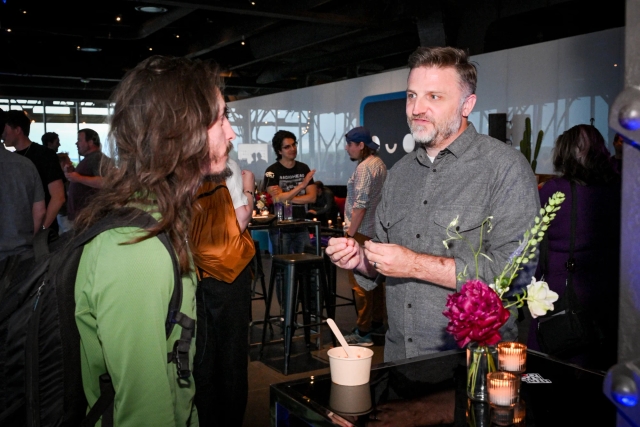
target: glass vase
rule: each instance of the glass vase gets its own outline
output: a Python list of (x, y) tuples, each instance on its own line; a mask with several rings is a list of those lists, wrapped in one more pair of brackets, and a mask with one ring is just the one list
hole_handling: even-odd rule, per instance
[(477, 402), (488, 402), (487, 373), (497, 371), (497, 350), (495, 346), (479, 346), (476, 344), (471, 344), (467, 349), (467, 394), (470, 399)]

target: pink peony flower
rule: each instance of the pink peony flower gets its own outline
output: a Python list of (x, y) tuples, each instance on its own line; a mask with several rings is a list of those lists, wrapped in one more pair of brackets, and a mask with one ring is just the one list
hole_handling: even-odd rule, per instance
[(479, 280), (469, 280), (462, 287), (460, 291), (447, 296), (446, 309), (443, 313), (449, 320), (446, 331), (452, 334), (461, 348), (465, 347), (469, 342), (476, 342), (478, 346), (493, 345), (497, 344), (500, 340), (499, 328), (508, 320), (510, 314), (508, 310), (504, 308), (501, 300), (495, 291)]

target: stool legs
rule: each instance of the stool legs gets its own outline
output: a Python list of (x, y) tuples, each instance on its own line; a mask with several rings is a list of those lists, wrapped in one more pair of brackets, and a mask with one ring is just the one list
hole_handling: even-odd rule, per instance
[(265, 309), (265, 313), (263, 325), (262, 338), (262, 342), (259, 355), (259, 359), (262, 359), (263, 351), (266, 343), (266, 339), (267, 325), (271, 326), (270, 319), (270, 310), (275, 286), (276, 274), (276, 270), (272, 265), (271, 271), (268, 291), (266, 297)]
[(288, 264), (285, 270), (285, 295), (284, 338), (284, 375), (288, 375), (288, 370), (293, 332), (293, 321), (295, 317), (295, 279), (296, 281), (294, 265)]

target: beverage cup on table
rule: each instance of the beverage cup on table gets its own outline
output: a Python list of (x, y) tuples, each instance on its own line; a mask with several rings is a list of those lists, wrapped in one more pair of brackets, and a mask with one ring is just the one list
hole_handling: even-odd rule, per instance
[(293, 206), (291, 202), (289, 201), (285, 201), (283, 211), (284, 209), (284, 219), (287, 220), (293, 220)]
[(374, 353), (371, 349), (363, 347), (352, 346), (350, 349), (354, 357), (348, 358), (343, 347), (337, 347), (330, 349), (327, 353), (329, 357), (331, 381), (337, 384), (347, 386), (356, 386), (368, 383), (370, 376), (372, 358)]
[(278, 221), (282, 221), (283, 219), (283, 203), (279, 201), (276, 201), (274, 205), (275, 211)]

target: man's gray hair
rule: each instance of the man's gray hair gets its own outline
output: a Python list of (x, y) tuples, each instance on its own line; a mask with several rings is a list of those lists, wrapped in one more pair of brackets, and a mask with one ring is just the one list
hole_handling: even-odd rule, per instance
[(476, 92), (477, 78), (477, 71), (475, 65), (470, 62), (467, 53), (463, 50), (451, 47), (419, 47), (409, 57), (408, 64), (411, 70), (421, 67), (432, 67), (443, 68), (450, 67), (455, 69), (458, 74), (461, 87), (461, 89), (466, 97)]

